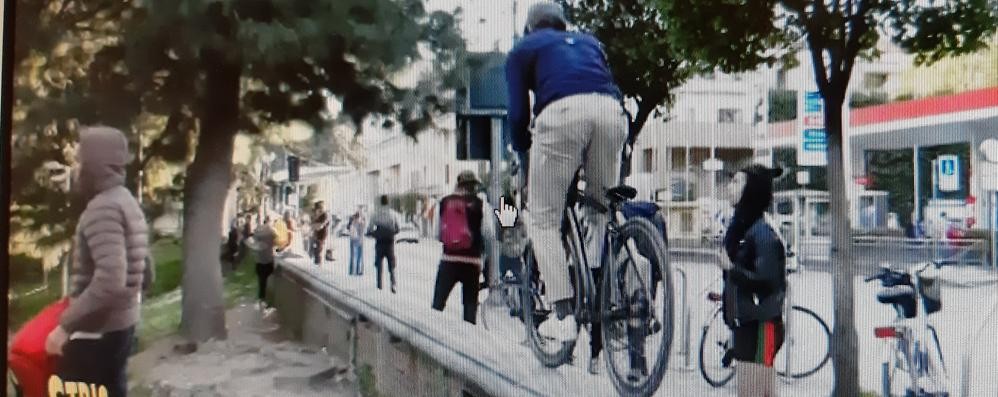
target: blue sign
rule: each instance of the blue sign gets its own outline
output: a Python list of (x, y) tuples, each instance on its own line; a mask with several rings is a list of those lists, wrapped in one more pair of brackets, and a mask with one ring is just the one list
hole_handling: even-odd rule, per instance
[(951, 175), (955, 175), (955, 171), (956, 167), (955, 165), (955, 161), (951, 160), (952, 159), (947, 159), (940, 162), (940, 170), (942, 174), (947, 176)]
[(937, 158), (936, 171), (938, 176), (937, 181), (939, 189), (944, 192), (954, 192), (959, 190), (961, 183), (960, 178), (959, 161), (959, 157), (955, 155), (941, 155)]
[(827, 151), (827, 144), (823, 142), (805, 142), (803, 147), (805, 151), (823, 152)]
[(826, 134), (823, 128), (818, 128), (816, 129), (806, 129), (804, 132), (804, 137), (805, 141), (817, 141), (824, 142), (826, 139)]
[(822, 99), (819, 92), (807, 92), (805, 98), (805, 112), (809, 113), (822, 112)]

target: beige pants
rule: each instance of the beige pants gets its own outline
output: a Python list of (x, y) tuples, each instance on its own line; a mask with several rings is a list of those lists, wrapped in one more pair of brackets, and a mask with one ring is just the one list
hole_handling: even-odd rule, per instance
[[(529, 215), (527, 219), (528, 233), (533, 244), (540, 272), (545, 282), (548, 302), (553, 302), (573, 297), (565, 252), (561, 241), (560, 228), (569, 186), (577, 170), (582, 167), (585, 175), (587, 196), (595, 198), (606, 205), (605, 190), (618, 184), (621, 151), (626, 138), (627, 124), (626, 117), (617, 99), (604, 95), (589, 94), (566, 97), (549, 104), (536, 119), (532, 134), (528, 188)], [(602, 250), (602, 233), (594, 232), (586, 243), (586, 252), (590, 263), (595, 264)], [(588, 210), (585, 215), (590, 231), (602, 231), (608, 220), (607, 215)]]
[(740, 397), (773, 397), (777, 396), (775, 384), (776, 372), (775, 368), (749, 362), (736, 362), (736, 376), (738, 395)]

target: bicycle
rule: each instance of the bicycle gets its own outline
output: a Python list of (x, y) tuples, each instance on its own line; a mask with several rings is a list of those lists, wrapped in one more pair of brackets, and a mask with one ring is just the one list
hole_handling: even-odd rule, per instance
[[(650, 221), (640, 218), (625, 219), (620, 210), (624, 203), (637, 196), (634, 188), (622, 185), (605, 190), (610, 206), (605, 206), (585, 195), (578, 187), (581, 175), (577, 172), (567, 195), (562, 228), (563, 243), (566, 248), (571, 280), (575, 290), (574, 311), (579, 329), (584, 325), (602, 324), (601, 333), (604, 343), (604, 360), (614, 386), (620, 394), (632, 396), (649, 396), (657, 390), (667, 368), (673, 334), (672, 282), (665, 241)], [(546, 339), (538, 333), (538, 325), (554, 312), (544, 297), (544, 284), (538, 272), (532, 244), (527, 242), (522, 255), (521, 308), (529, 345), (537, 358), (547, 367), (557, 367), (571, 361), (576, 341), (560, 343)], [(604, 249), (600, 256), (604, 277), (600, 291), (596, 290), (583, 243), (585, 230), (579, 221), (579, 210), (585, 206), (611, 215), (603, 235)], [(658, 268), (662, 286), (660, 300), (658, 284), (652, 282), (653, 266)], [(617, 361), (627, 361), (629, 368), (626, 375)], [(648, 366), (646, 351), (652, 351), (653, 366)], [(617, 353), (623, 353), (625, 360), (616, 360)], [(660, 303), (661, 317), (654, 315)]]
[[(937, 271), (941, 265), (933, 261), (920, 266), (912, 272), (903, 272), (892, 269), (889, 264), (882, 265), (878, 274), (865, 278), (866, 282), (879, 280), (883, 288), (876, 296), (880, 303), (891, 305), (898, 315), (891, 326), (874, 327), (875, 338), (887, 340), (885, 358), (881, 366), (882, 385), (881, 392), (884, 397), (892, 397), (894, 391), (900, 389), (903, 396), (921, 397), (948, 396), (946, 374), (947, 370), (936, 330), (929, 320), (928, 315), (941, 310), (941, 298), (938, 277), (929, 273), (933, 266)], [(908, 384), (902, 385), (903, 379), (894, 377), (899, 369), (906, 373)], [(936, 357), (930, 357), (928, 344), (934, 344)], [(924, 378), (928, 378), (930, 386), (928, 391), (920, 381)], [(931, 333), (931, 340), (926, 336)]]
[[(785, 336), (784, 344), (778, 352), (774, 364), (778, 376), (785, 381), (804, 378), (814, 374), (821, 370), (830, 360), (831, 335), (830, 328), (824, 320), (810, 309), (793, 304), (791, 284), (788, 279), (785, 303), (783, 312)], [(699, 352), (699, 367), (702, 377), (713, 387), (723, 387), (734, 377), (733, 356), (733, 336), (723, 318), (723, 298), (719, 292), (710, 292), (706, 299), (715, 305), (703, 328)], [(799, 272), (798, 267), (789, 266), (786, 273), (788, 277)], [(796, 348), (805, 341), (812, 342), (803, 349)], [(792, 259), (795, 255), (788, 252), (788, 258)], [(722, 280), (718, 280), (708, 288)], [(807, 353), (803, 357), (800, 352)]]

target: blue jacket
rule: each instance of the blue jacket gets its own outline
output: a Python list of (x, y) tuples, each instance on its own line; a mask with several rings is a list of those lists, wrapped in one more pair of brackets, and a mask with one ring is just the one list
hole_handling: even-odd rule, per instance
[(621, 93), (614, 81), (608, 66), (602, 43), (591, 35), (548, 29), (542, 29), (526, 36), (516, 44), (507, 58), (506, 71), (509, 98), (508, 115), (512, 131), (511, 137), (513, 149), (518, 152), (525, 152), (531, 145), (529, 126), (530, 122), (529, 91), (533, 91), (535, 96), (533, 113), (536, 118), (548, 104), (559, 99), (577, 94), (601, 93), (621, 98)]

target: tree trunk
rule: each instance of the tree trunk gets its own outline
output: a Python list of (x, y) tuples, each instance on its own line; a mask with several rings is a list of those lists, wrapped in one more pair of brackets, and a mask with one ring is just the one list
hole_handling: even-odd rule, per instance
[(832, 332), (832, 356), (835, 378), (833, 396), (859, 396), (857, 357), (858, 357), (858, 335), (855, 327), (854, 304), (854, 284), (855, 280), (849, 219), (848, 215), (849, 205), (846, 189), (846, 176), (844, 170), (844, 161), (851, 161), (843, 158), (843, 145), (849, 142), (843, 138), (842, 113), (843, 96), (823, 95), (825, 100), (824, 108), (825, 122), (828, 138), (828, 147), (827, 180), (830, 196), (831, 220), (831, 244), (829, 256), (833, 269), (834, 326)]
[(206, 73), (206, 92), (200, 117), (202, 121), (194, 160), (189, 167), (185, 183), (183, 237), (184, 269), (182, 283), (182, 305), (181, 334), (190, 342), (203, 342), (213, 338), (222, 339), (226, 338), (225, 313), (220, 258), (222, 237), (220, 225), (231, 177), (232, 160), (238, 110), (240, 71), (238, 64), (206, 61), (208, 65)]

